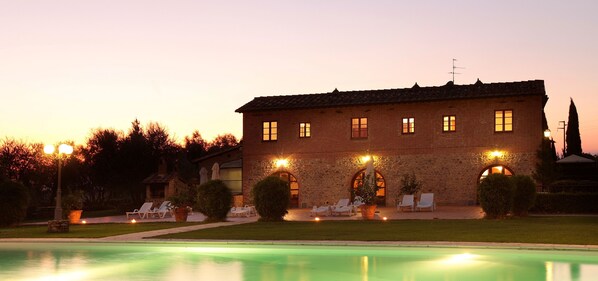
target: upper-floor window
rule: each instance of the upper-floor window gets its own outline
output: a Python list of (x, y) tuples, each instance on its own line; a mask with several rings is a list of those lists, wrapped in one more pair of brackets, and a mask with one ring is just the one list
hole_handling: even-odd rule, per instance
[(406, 117), (408, 118), (403, 118), (402, 125), (402, 133), (405, 134), (413, 134), (415, 131), (414, 118), (412, 117)]
[(303, 122), (299, 124), (299, 137), (302, 138), (307, 138), (311, 137), (311, 126), (309, 122)]
[(456, 130), (456, 116), (454, 115), (446, 115), (448, 116), (443, 116), (443, 132), (455, 132)]
[(495, 132), (508, 132), (513, 131), (513, 111), (511, 110), (496, 110), (495, 113)]
[(367, 138), (368, 136), (368, 122), (367, 118), (352, 118), (351, 124), (352, 122), (351, 138)]
[(277, 139), (277, 121), (264, 121), (263, 124), (262, 140), (265, 141), (276, 141)]

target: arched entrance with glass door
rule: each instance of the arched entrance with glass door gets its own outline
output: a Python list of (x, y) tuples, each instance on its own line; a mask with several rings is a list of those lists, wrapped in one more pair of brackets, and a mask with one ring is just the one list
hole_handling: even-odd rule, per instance
[[(376, 184), (378, 188), (377, 194), (377, 205), (381, 206), (385, 206), (385, 201), (386, 189), (385, 180), (383, 176), (377, 171), (375, 171), (376, 179)], [(352, 186), (353, 190), (358, 189), (356, 188), (363, 184), (363, 180), (365, 176), (365, 168), (357, 173), (356, 173), (352, 181)], [(353, 197), (355, 193), (353, 192), (351, 196), (351, 200), (355, 199)]]
[(275, 173), (272, 175), (280, 178), (289, 183), (290, 193), (291, 194), (289, 207), (292, 208), (298, 208), (299, 206), (299, 185), (295, 176), (288, 172), (282, 171), (280, 171)]
[[(509, 168), (503, 165), (492, 165), (482, 170), (482, 171), (479, 176), (477, 181), (478, 185), (489, 175), (492, 174), (503, 174), (507, 176), (512, 176), (513, 174), (512, 170)], [(479, 191), (477, 187), (476, 190), (476, 204), (479, 204)]]

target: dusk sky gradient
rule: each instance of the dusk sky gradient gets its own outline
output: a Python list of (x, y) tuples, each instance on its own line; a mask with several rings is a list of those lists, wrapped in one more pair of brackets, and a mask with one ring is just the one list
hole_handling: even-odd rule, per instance
[(549, 99), (545, 110), (559, 153), (562, 146), (562, 131), (557, 131), (558, 121), (567, 120), (570, 97), (576, 103), (584, 152), (598, 153), (598, 1), (214, 1), (160, 1), (138, 0), (101, 1), (89, 0), (16, 1), (0, 0), (0, 138), (10, 137), (30, 142), (56, 143), (61, 140), (73, 140), (78, 144), (83, 144), (93, 128), (108, 128), (127, 131), (136, 117), (144, 124), (158, 122), (180, 141), (196, 129), (208, 140), (226, 132), (242, 137), (242, 115), (233, 111), (257, 96), (330, 92), (335, 88), (342, 90), (362, 90), (411, 87), (416, 81), (420, 86), (441, 86), (451, 79), (452, 58), (457, 58), (458, 73), (455, 84), (473, 84), (478, 78), (485, 83), (543, 79)]

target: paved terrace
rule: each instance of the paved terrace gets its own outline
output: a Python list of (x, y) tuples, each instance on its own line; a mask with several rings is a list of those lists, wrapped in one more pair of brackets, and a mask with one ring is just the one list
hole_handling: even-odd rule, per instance
[[(385, 217), (390, 220), (413, 219), (479, 219), (483, 217), (483, 212), (479, 206), (438, 206), (435, 211), (408, 212), (397, 212), (396, 207), (378, 207), (375, 220)], [(112, 216), (93, 218), (85, 218), (85, 212), (81, 218), (88, 223), (123, 223), (135, 219), (138, 223), (149, 222), (174, 222), (174, 218), (169, 216), (165, 218), (154, 218), (140, 219), (138, 215), (130, 216), (128, 220), (125, 215), (117, 216)], [(295, 221), (305, 221), (314, 220), (314, 217), (310, 216), (311, 209), (290, 209), (284, 220)], [(355, 215), (349, 216), (345, 215), (341, 216), (319, 216), (321, 220), (362, 220), (361, 214), (359, 212)], [(229, 222), (250, 222), (258, 220), (255, 216), (251, 217), (228, 217)], [(199, 212), (195, 212), (189, 215), (188, 222), (200, 222), (204, 220), (205, 216)], [(47, 222), (42, 222), (39, 224), (44, 224)]]
[[(479, 206), (441, 206), (432, 212), (428, 211), (422, 212), (397, 212), (396, 207), (379, 207), (376, 215), (376, 219), (381, 219), (385, 217), (390, 220), (413, 219), (478, 219), (483, 217), (483, 213)], [(229, 217), (227, 222), (198, 225), (136, 233), (107, 237), (99, 239), (105, 241), (124, 241), (139, 240), (144, 238), (167, 234), (192, 231), (201, 229), (232, 225), (255, 222), (257, 219), (256, 215), (251, 217)], [(124, 223), (134, 219), (139, 223), (168, 221), (173, 222), (175, 218), (167, 217), (162, 219), (156, 218), (141, 219), (137, 216), (131, 216), (128, 221), (125, 215), (120, 216), (114, 216), (94, 218), (82, 218), (88, 223)], [(291, 209), (284, 220), (295, 221), (305, 221), (314, 220), (315, 218), (310, 216), (311, 209)], [(350, 216), (320, 216), (320, 220), (362, 220), (361, 213)], [(188, 221), (193, 222), (202, 222), (206, 217), (199, 212), (195, 212), (188, 217)]]

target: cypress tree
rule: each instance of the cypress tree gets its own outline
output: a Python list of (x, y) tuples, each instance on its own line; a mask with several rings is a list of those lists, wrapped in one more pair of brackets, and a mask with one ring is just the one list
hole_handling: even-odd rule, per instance
[(565, 156), (569, 156), (574, 154), (577, 155), (582, 155), (581, 139), (580, 134), (579, 127), (579, 123), (577, 109), (571, 97), (571, 104), (570, 102), (568, 121), (566, 135), (566, 151)]

